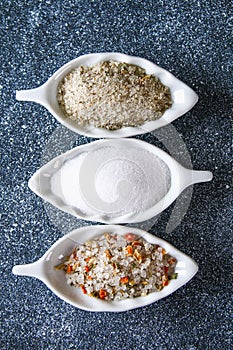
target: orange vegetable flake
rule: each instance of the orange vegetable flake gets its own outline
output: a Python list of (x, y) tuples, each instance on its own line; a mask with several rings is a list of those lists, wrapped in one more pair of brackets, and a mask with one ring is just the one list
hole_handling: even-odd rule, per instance
[(123, 284), (127, 284), (129, 281), (129, 277), (127, 276), (120, 278), (120, 282)]
[(130, 245), (126, 247), (127, 253), (127, 255), (132, 255), (133, 254), (133, 250), (132, 245), (131, 247)]
[(139, 253), (137, 249), (135, 249), (134, 254), (134, 256), (139, 263), (143, 262), (142, 261), (142, 257), (140, 253)]
[(171, 264), (176, 262), (176, 259), (174, 258), (172, 258), (168, 260), (168, 262), (171, 266)]
[(107, 249), (105, 252), (107, 258), (111, 258), (112, 256), (109, 250)]
[(99, 294), (100, 299), (106, 299), (104, 298), (108, 295), (107, 294), (106, 290), (102, 289), (100, 289)]
[(66, 272), (69, 274), (71, 273), (73, 269), (71, 265), (68, 265), (67, 268)]

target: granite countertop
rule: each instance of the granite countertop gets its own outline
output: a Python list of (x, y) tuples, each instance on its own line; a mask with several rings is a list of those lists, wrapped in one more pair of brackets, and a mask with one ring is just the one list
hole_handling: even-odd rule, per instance
[[(231, 315), (230, 260), (231, 224), (232, 220), (230, 204), (231, 194), (231, 125), (232, 77), (230, 73), (232, 68), (230, 1), (183, 1), (179, 0), (139, 1), (76, 1), (2, 0), (1, 5), (1, 64), (0, 99), (1, 121), (1, 268), (1, 350), (58, 349), (103, 350), (132, 349), (162, 350), (231, 349)], [(92, 313), (75, 308), (61, 300), (40, 281), (34, 278), (14, 276), (11, 268), (17, 264), (31, 263), (41, 257), (54, 242), (72, 229), (88, 224), (54, 208), (33, 193), (28, 187), (28, 180), (47, 160), (74, 146), (93, 141), (85, 136), (77, 135), (61, 126), (44, 107), (34, 103), (15, 101), (15, 91), (39, 86), (49, 78), (59, 67), (82, 54), (107, 51), (120, 52), (146, 58), (168, 70), (196, 91), (200, 99), (192, 110), (169, 126), (139, 137), (168, 151), (180, 162), (196, 169), (211, 170), (214, 176), (211, 182), (196, 185), (187, 191), (155, 220), (144, 223), (144, 227), (157, 236), (162, 237), (193, 258), (199, 265), (199, 272), (190, 282), (168, 297), (148, 306), (121, 313)]]

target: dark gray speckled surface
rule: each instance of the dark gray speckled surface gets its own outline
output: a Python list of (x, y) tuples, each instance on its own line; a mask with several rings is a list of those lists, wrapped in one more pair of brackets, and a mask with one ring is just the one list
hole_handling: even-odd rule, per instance
[[(102, 350), (132, 349), (139, 350), (178, 350), (231, 349), (231, 253), (231, 232), (232, 212), (230, 208), (231, 194), (231, 148), (232, 56), (231, 40), (232, 30), (232, 10), (230, 1), (177, 1), (173, 0), (145, 1), (76, 1), (2, 0), (1, 5), (1, 78), (0, 82), (1, 144), (1, 285), (1, 331), (0, 345), (3, 350), (59, 349)], [(149, 306), (120, 314), (90, 313), (74, 308), (56, 297), (42, 282), (33, 278), (14, 276), (11, 272), (13, 265), (36, 261), (59, 238), (73, 228), (87, 224), (53, 209), (28, 189), (27, 183), (32, 174), (47, 160), (76, 144), (93, 141), (82, 136), (76, 137), (61, 127), (45, 108), (33, 103), (15, 101), (15, 90), (36, 87), (43, 83), (62, 65), (81, 54), (106, 51), (114, 51), (141, 56), (151, 60), (171, 72), (195, 90), (199, 96), (199, 103), (189, 112), (160, 133), (145, 135), (140, 138), (165, 148), (166, 141), (172, 134), (177, 139), (169, 142), (174, 156), (185, 163), (189, 154), (194, 168), (211, 170), (215, 174), (212, 182), (194, 186), (190, 205), (183, 194), (178, 204), (185, 209), (185, 215), (177, 227), (176, 218), (172, 230), (166, 230), (169, 221), (177, 207), (175, 203), (161, 215), (149, 232), (164, 238), (197, 261), (200, 270), (192, 281), (167, 298)]]

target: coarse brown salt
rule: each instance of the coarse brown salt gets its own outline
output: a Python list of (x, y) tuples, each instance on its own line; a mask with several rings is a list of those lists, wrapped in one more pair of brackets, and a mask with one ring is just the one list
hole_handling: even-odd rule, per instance
[(66, 117), (76, 121), (80, 126), (90, 125), (111, 130), (119, 129), (123, 127), (143, 125), (145, 122), (159, 119), (172, 104), (170, 89), (162, 84), (160, 80), (153, 75), (148, 75), (144, 69), (135, 65), (113, 61), (105, 61), (89, 67), (87, 66), (81, 66), (68, 73), (58, 86), (57, 97), (58, 102)]

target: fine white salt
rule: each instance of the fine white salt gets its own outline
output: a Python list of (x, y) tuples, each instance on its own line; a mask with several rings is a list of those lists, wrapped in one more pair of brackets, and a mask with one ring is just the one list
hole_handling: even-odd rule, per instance
[(127, 148), (103, 147), (96, 150), (82, 153), (75, 157), (64, 162), (63, 166), (51, 177), (51, 188), (53, 193), (60, 197), (64, 203), (77, 209), (85, 215), (92, 216), (99, 214), (98, 205), (95, 208), (88, 203), (88, 198), (84, 197), (79, 181), (79, 173), (85, 159), (91, 154), (101, 164), (94, 175), (95, 190), (100, 200), (106, 203), (106, 207), (112, 208), (112, 204), (114, 204), (114, 210), (109, 209), (107, 213), (108, 217), (114, 217), (131, 213), (135, 213), (143, 211), (153, 206), (166, 195), (170, 186), (170, 172), (166, 164), (158, 157), (152, 153), (143, 149), (133, 147)]

